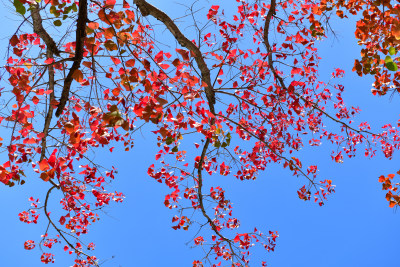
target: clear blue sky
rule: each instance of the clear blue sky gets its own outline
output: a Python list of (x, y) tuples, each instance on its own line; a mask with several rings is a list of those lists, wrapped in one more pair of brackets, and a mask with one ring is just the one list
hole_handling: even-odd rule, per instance
[[(297, 199), (296, 190), (305, 182), (278, 166), (272, 166), (255, 181), (240, 182), (231, 177), (213, 177), (213, 183), (224, 185), (227, 195), (234, 204), (234, 214), (241, 219), (243, 229), (251, 229), (255, 226), (265, 231), (276, 230), (280, 234), (275, 252), (267, 254), (262, 250), (257, 250), (252, 259), (254, 264), (265, 258), (270, 266), (301, 267), (328, 267), (349, 266), (354, 267), (399, 266), (398, 249), (400, 214), (389, 208), (377, 178), (382, 174), (393, 173), (400, 169), (398, 151), (390, 162), (380, 154), (372, 160), (364, 159), (361, 152), (356, 159), (345, 159), (343, 164), (333, 163), (330, 158), (332, 147), (324, 146), (316, 149), (307, 148), (303, 150), (303, 164), (317, 162), (320, 172), (318, 176), (333, 180), (337, 191), (323, 207)], [(112, 154), (98, 153), (97, 160), (112, 164), (120, 169), (113, 186), (114, 190), (123, 191), (126, 196), (125, 202), (109, 208), (100, 221), (90, 229), (89, 239), (94, 240), (97, 246), (96, 255), (103, 260), (108, 260), (101, 266), (108, 267), (121, 266), (125, 267), (138, 266), (191, 266), (192, 260), (201, 258), (203, 254), (199, 249), (192, 249), (184, 243), (191, 240), (193, 232), (176, 231), (171, 228), (171, 218), (176, 213), (164, 207), (165, 186), (156, 182), (147, 176), (146, 172), (157, 150), (154, 135), (145, 133), (143, 137), (137, 134), (135, 148), (126, 154), (117, 150)], [(321, 66), (320, 75), (328, 77), (335, 67), (342, 67), (347, 73), (341, 82), (347, 91), (344, 95), (347, 104), (358, 106), (363, 110), (357, 121), (368, 121), (376, 129), (388, 122), (396, 125), (400, 112), (399, 97), (395, 96), (391, 102), (389, 97), (378, 98), (370, 93), (372, 80), (366, 76), (361, 78), (351, 72), (354, 58), (359, 56), (359, 49), (354, 38), (354, 21), (337, 20), (331, 25), (338, 32), (338, 39), (329, 38), (320, 45)], [(28, 178), (27, 185), (10, 188), (0, 186), (2, 240), (0, 244), (1, 266), (41, 266), (39, 250), (27, 251), (23, 249), (23, 242), (28, 239), (38, 240), (46, 225), (26, 225), (20, 222), (17, 214), (28, 207), (27, 198), (33, 195), (44, 200), (44, 192), (49, 186), (34, 176)], [(9, 20), (14, 17), (1, 7), (2, 22), (8, 26), (3, 27), (0, 34), (0, 51), (3, 56), (6, 42), (3, 38), (11, 35), (17, 24)], [(154, 1), (154, 4), (166, 11), (172, 17), (181, 17), (181, 9), (171, 1)], [(70, 266), (73, 260), (62, 251), (63, 245), (54, 249), (56, 260), (55, 267)]]

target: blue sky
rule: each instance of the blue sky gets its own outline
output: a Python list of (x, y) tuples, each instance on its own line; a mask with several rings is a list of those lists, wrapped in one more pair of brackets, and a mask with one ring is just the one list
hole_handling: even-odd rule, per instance
[[(241, 219), (243, 230), (256, 227), (265, 231), (272, 230), (280, 233), (275, 252), (267, 254), (262, 250), (256, 250), (252, 258), (254, 263), (266, 259), (270, 266), (300, 267), (307, 266), (323, 267), (352, 266), (398, 266), (398, 250), (397, 241), (400, 237), (400, 215), (389, 207), (377, 178), (382, 174), (393, 173), (400, 169), (398, 152), (390, 162), (380, 153), (372, 160), (363, 158), (362, 153), (354, 159), (347, 159), (341, 164), (333, 163), (330, 158), (332, 147), (324, 146), (317, 148), (305, 148), (302, 153), (303, 162), (318, 162), (320, 178), (332, 179), (337, 191), (323, 207), (297, 199), (296, 190), (305, 182), (278, 166), (272, 166), (255, 181), (238, 181), (231, 177), (213, 177), (211, 182), (224, 185), (227, 195), (234, 204), (234, 214)], [(175, 212), (164, 208), (164, 196), (167, 192), (164, 186), (149, 178), (146, 173), (158, 150), (155, 144), (155, 135), (144, 133), (136, 137), (135, 148), (129, 152), (116, 151), (111, 155), (98, 151), (96, 157), (100, 161), (117, 166), (120, 172), (112, 186), (114, 190), (123, 191), (127, 197), (124, 203), (112, 206), (97, 224), (92, 227), (88, 238), (97, 244), (96, 255), (104, 261), (103, 267), (124, 266), (191, 266), (192, 260), (202, 258), (202, 252), (185, 244), (192, 239), (193, 232), (176, 231), (171, 228), (171, 219)], [(362, 111), (357, 120), (370, 122), (374, 129), (388, 122), (395, 124), (399, 118), (399, 97), (375, 97), (370, 92), (372, 80), (368, 77), (359, 77), (351, 71), (354, 59), (359, 56), (360, 49), (354, 38), (355, 21), (335, 20), (331, 26), (338, 32), (338, 39), (331, 38), (321, 43), (320, 49), (321, 63), (321, 76), (329, 77), (334, 68), (341, 67), (346, 71), (345, 78), (340, 81), (345, 87), (344, 99), (348, 105), (359, 106)], [(41, 266), (39, 250), (27, 251), (23, 249), (23, 242), (28, 239), (38, 240), (47, 225), (26, 225), (20, 222), (17, 215), (28, 207), (27, 199), (31, 196), (43, 198), (48, 185), (32, 175), (25, 185), (12, 188), (0, 187), (2, 241), (0, 245), (2, 266)], [(3, 38), (11, 35), (17, 24), (9, 20), (13, 16), (5, 13), (7, 9), (1, 9), (0, 13), (7, 24), (0, 32), (0, 51), (2, 56), (7, 42)], [(151, 1), (173, 17), (181, 16), (179, 6), (162, 1)], [(63, 245), (55, 248), (56, 260), (55, 267), (69, 266), (72, 261), (62, 250)]]

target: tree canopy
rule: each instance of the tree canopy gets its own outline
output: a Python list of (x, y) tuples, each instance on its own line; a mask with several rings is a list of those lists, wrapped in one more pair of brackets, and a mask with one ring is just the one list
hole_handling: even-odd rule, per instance
[[(106, 166), (96, 160), (95, 153), (113, 153), (114, 147), (140, 155), (141, 151), (135, 151), (135, 137), (140, 134), (156, 136), (158, 151), (146, 174), (169, 189), (164, 202), (165, 207), (174, 211), (171, 227), (176, 230), (196, 229), (192, 245), (204, 251), (202, 258), (193, 259), (193, 266), (251, 266), (251, 248), (261, 245), (267, 252), (274, 251), (280, 235), (273, 229), (242, 230), (229, 197), (229, 189), (213, 185), (210, 176), (226, 176), (239, 180), (254, 180), (272, 164), (279, 165), (301, 179), (304, 184), (296, 191), (299, 198), (322, 206), (335, 191), (334, 181), (318, 176), (318, 159), (311, 165), (303, 164), (301, 148), (324, 144), (333, 150), (328, 156), (337, 164), (357, 155), (371, 158), (380, 153), (390, 160), (400, 145), (398, 125), (383, 124), (380, 132), (374, 132), (368, 122), (354, 123), (354, 119), (360, 112), (359, 107), (347, 106), (342, 96), (346, 88), (339, 82), (345, 72), (334, 67), (328, 80), (322, 79), (318, 69), (322, 59), (317, 52), (321, 40), (336, 37), (330, 22), (333, 17), (344, 19), (354, 16), (357, 20), (355, 35), (360, 46), (361, 57), (354, 55), (354, 70), (359, 76), (372, 75), (374, 79), (372, 94), (381, 96), (400, 92), (397, 54), (400, 46), (400, 5), (391, 1), (350, 0), (346, 1), (307, 0), (271, 1), (248, 0), (184, 2), (187, 12), (177, 19), (157, 7), (157, 1), (135, 0), (128, 2), (85, 0), (13, 0), (13, 9), (22, 22), (9, 39), (8, 53), (2, 77), (1, 97), (4, 101), (0, 112), (1, 144), (5, 161), (0, 163), (0, 181), (11, 190), (33, 179), (41, 179), (48, 192), (40, 197), (32, 193), (27, 210), (17, 214), (22, 222), (47, 225), (41, 239), (25, 241), (24, 248), (43, 250), (40, 260), (44, 263), (54, 262), (53, 245), (61, 243), (65, 251), (76, 256), (70, 260), (76, 266), (100, 266), (101, 255), (95, 255), (95, 245), (83, 237), (91, 226), (100, 219), (103, 209), (113, 202), (124, 202), (123, 188), (112, 191), (109, 183), (118, 178), (117, 169), (131, 166)], [(394, 174), (385, 174), (378, 178), (391, 208), (400, 205)]]

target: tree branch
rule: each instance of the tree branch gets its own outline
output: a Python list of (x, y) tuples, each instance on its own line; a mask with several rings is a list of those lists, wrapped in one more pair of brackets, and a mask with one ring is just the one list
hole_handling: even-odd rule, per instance
[(190, 50), (194, 54), (194, 58), (201, 72), (201, 76), (206, 85), (205, 90), (206, 96), (210, 107), (210, 111), (215, 114), (214, 106), (215, 102), (215, 95), (213, 87), (211, 82), (210, 71), (206, 64), (201, 52), (199, 48), (185, 36), (184, 36), (176, 25), (170, 17), (162, 11), (152, 5), (148, 3), (144, 0), (134, 0), (134, 2), (138, 7), (142, 15), (145, 16), (151, 15), (152, 16), (163, 23), (168, 29), (178, 42), (182, 46)]
[[(44, 127), (43, 131), (44, 135), (42, 139), (40, 161), (44, 160), (47, 143), (46, 141), (49, 130), (50, 125), (53, 115), (53, 109), (52, 101), (53, 101), (55, 97), (54, 92), (55, 79), (54, 78), (54, 66), (53, 64), (49, 64), (47, 68), (48, 68), (49, 78), (49, 83), (48, 81), (49, 88), (52, 92), (50, 93), (48, 107), (47, 115), (46, 115)], [(47, 48), (47, 52), (46, 54), (47, 58), (53, 58), (53, 54), (51, 50), (52, 49)]]
[(69, 97), (70, 88), (73, 80), (73, 76), (74, 72), (80, 68), (81, 62), (83, 58), (84, 46), (84, 42), (86, 35), (86, 24), (88, 20), (87, 15), (87, 0), (79, 0), (79, 9), (77, 22), (76, 37), (76, 42), (75, 55), (73, 59), (73, 64), (66, 77), (61, 95), (60, 102), (56, 111), (56, 116), (59, 117), (62, 113), (68, 101)]
[(33, 25), (34, 33), (36, 33), (43, 40), (46, 45), (47, 49), (52, 53), (58, 56), (60, 56), (60, 52), (55, 42), (54, 41), (43, 27), (42, 23), (42, 19), (39, 10), (39, 4), (35, 2), (31, 5), (31, 16), (33, 21)]

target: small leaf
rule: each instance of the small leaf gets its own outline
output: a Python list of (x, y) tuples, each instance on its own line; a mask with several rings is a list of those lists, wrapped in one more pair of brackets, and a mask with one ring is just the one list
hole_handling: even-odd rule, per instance
[(54, 25), (58, 27), (62, 25), (62, 24), (61, 20), (55, 20), (53, 23)]
[(229, 146), (231, 141), (231, 134), (228, 132), (226, 136), (226, 140), (227, 146)]
[(390, 47), (389, 50), (389, 54), (391, 55), (395, 55), (396, 53), (396, 49), (394, 47)]
[(169, 145), (173, 143), (174, 141), (174, 139), (170, 136), (169, 135), (166, 139), (166, 144)]
[(17, 13), (22, 14), (20, 15), (24, 15), (26, 13), (26, 9), (23, 5), (19, 0), (14, 0), (13, 4), (16, 9)]
[(50, 9), (50, 13), (53, 14), (58, 13), (56, 11), (56, 7), (55, 6), (51, 6)]
[(214, 147), (219, 148), (221, 145), (220, 141), (217, 140), (216, 142), (215, 140)]
[(76, 12), (78, 11), (77, 5), (74, 3), (72, 6), (72, 10)]

